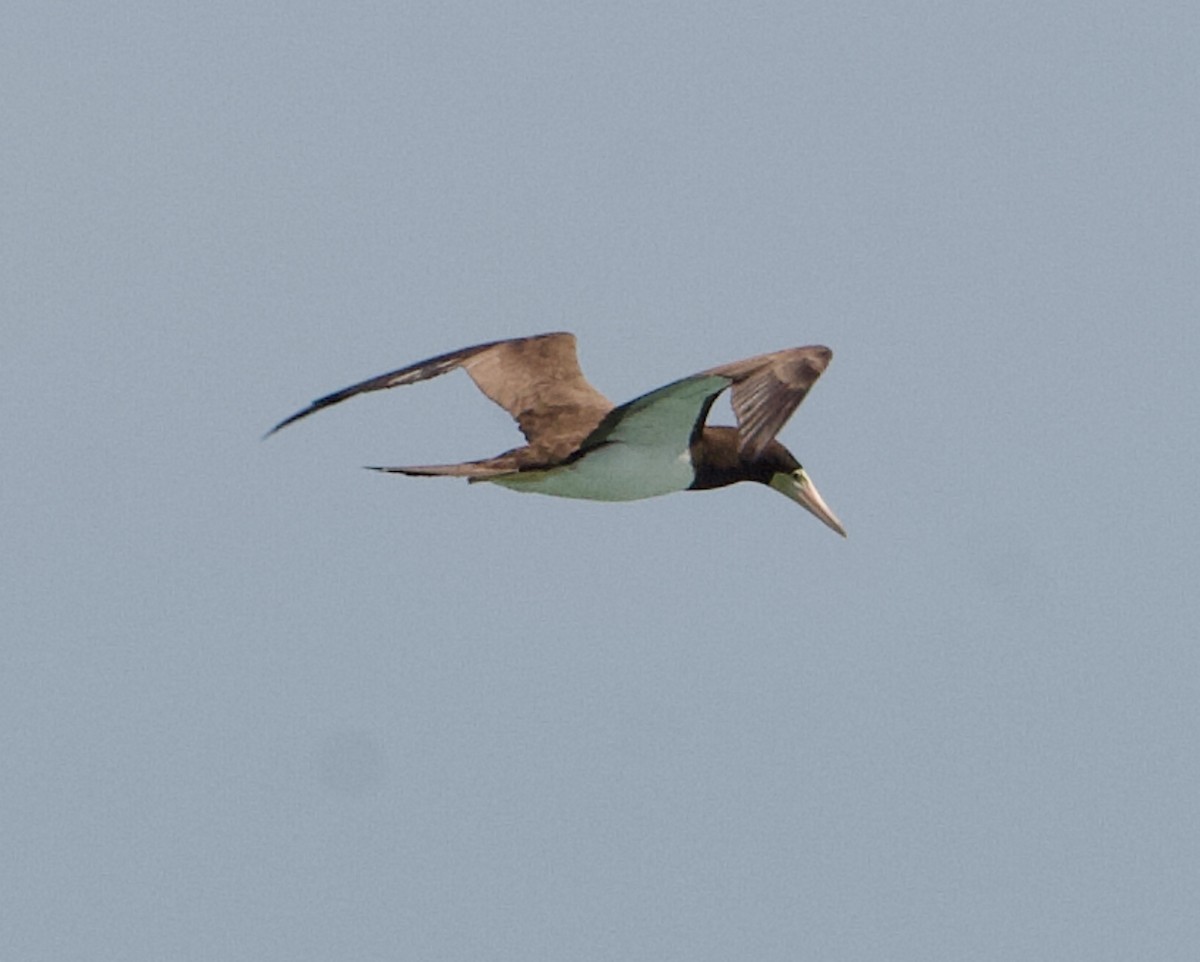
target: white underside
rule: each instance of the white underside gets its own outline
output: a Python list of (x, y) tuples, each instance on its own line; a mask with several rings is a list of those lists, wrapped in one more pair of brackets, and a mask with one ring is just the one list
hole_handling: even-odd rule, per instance
[(691, 436), (707, 401), (726, 387), (730, 380), (721, 376), (702, 374), (679, 380), (618, 407), (592, 437), (601, 445), (575, 462), (544, 471), (528, 471), (488, 479), (513, 490), (554, 496), (603, 501), (627, 501), (644, 499), (687, 489), (695, 481), (690, 452)]
[(694, 476), (688, 447), (674, 455), (659, 448), (616, 442), (602, 447), (573, 463), (546, 471), (529, 471), (487, 479), (492, 483), (520, 492), (602, 501), (626, 501), (643, 499), (684, 490), (692, 484)]

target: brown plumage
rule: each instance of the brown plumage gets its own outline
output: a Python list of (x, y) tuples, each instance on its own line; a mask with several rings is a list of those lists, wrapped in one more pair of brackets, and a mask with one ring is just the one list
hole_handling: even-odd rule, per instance
[[(484, 394), (507, 411), (517, 422), (528, 443), (492, 458), (455, 464), (381, 468), (377, 470), (414, 475), (462, 476), (474, 481), (493, 481), (514, 489), (602, 500), (628, 500), (676, 490), (715, 488), (745, 480), (766, 483), (796, 500), (839, 533), (845, 533), (793, 455), (774, 438), (831, 361), (832, 351), (822, 346), (794, 348), (724, 364), (677, 381), (616, 407), (586, 381), (577, 360), (573, 334), (554, 333), (487, 343), (447, 353), (359, 383), (321, 398), (274, 426), (268, 435), (321, 409), (358, 394), (424, 381), (462, 367)], [(708, 427), (704, 423), (715, 398), (728, 386), (738, 427)]]

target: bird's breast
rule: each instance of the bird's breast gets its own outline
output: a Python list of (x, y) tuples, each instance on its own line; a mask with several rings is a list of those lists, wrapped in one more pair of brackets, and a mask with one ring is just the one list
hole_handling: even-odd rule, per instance
[(603, 445), (568, 463), (547, 469), (526, 471), (494, 478), (489, 481), (516, 491), (599, 501), (629, 501), (653, 497), (687, 489), (695, 478), (689, 449), (675, 452), (618, 442)]

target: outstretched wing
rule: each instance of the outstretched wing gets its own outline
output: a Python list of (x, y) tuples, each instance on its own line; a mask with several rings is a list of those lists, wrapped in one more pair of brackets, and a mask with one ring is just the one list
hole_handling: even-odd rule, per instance
[(725, 364), (661, 387), (611, 410), (584, 443), (584, 449), (615, 441), (684, 450), (700, 431), (717, 396), (731, 386), (732, 406), (738, 422), (740, 452), (757, 459), (789, 419), (832, 358), (832, 351), (821, 345), (784, 350)]
[(417, 383), (463, 367), (486, 396), (506, 410), (516, 421), (531, 444), (545, 441), (548, 431), (560, 436), (576, 434), (576, 441), (590, 431), (612, 407), (611, 403), (585, 380), (577, 360), (574, 335), (567, 333), (549, 334), (491, 342), (450, 352), (361, 382), (321, 398), (277, 424), (266, 436), (319, 410), (361, 393)]
[(728, 378), (732, 384), (731, 401), (738, 423), (741, 452), (757, 458), (782, 428), (831, 361), (833, 352), (827, 347), (815, 345), (770, 353), (715, 367), (703, 373)]
[(647, 393), (611, 410), (597, 428), (582, 444), (585, 450), (608, 443), (619, 442), (681, 453), (686, 452), (700, 429), (716, 397), (731, 384), (731, 378), (707, 372), (681, 379)]

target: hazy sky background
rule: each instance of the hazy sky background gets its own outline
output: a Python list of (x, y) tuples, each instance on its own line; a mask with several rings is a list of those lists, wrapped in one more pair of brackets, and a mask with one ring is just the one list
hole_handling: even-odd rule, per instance
[[(3, 14), (0, 523), (0, 956), (15, 960), (876, 960), (1192, 960), (1200, 943), (1200, 533), (1196, 504), (1200, 410), (1200, 13), (1194, 3), (70, 3), (17, 1)], [(784, 434), (851, 533), (844, 541), (781, 496), (754, 486), (614, 506), (523, 496), (481, 484), (375, 476), (358, 465), (456, 460), (499, 453), (520, 437), (463, 375), (349, 402), (261, 443), (262, 431), (315, 396), (403, 364), (481, 340), (573, 329), (590, 379), (616, 402), (708, 366), (780, 347), (827, 342), (836, 359)]]

